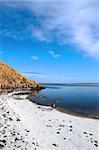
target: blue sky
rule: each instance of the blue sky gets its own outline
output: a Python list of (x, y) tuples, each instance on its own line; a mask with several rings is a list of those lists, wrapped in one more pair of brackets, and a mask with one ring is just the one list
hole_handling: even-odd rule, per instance
[(20, 0), (16, 1), (2, 0), (0, 2), (0, 59), (13, 67), (27, 77), (31, 79), (34, 79), (40, 82), (56, 82), (60, 83), (60, 82), (64, 83), (69, 82), (99, 82), (99, 36), (99, 2), (96, 0), (75, 0), (75, 4), (73, 0), (57, 1), (41, 0), (33, 1), (35, 0), (26, 1)]

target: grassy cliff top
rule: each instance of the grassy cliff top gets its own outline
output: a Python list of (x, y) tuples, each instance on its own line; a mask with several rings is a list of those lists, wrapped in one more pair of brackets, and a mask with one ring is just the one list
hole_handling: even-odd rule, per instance
[(24, 87), (34, 87), (38, 85), (39, 85), (39, 83), (35, 81), (30, 80), (25, 77), (18, 72), (14, 69), (6, 64), (4, 62), (0, 61), (0, 87), (3, 88), (17, 88), (21, 87), (19, 88)]

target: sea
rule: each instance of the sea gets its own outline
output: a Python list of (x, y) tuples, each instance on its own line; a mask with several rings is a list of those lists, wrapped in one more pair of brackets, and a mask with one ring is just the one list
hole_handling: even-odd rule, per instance
[(41, 84), (46, 88), (44, 89), (39, 91), (33, 92), (32, 93), (29, 97), (29, 98), (31, 101), (40, 105), (45, 105), (53, 107), (58, 110), (63, 111), (61, 112), (68, 113), (74, 115), (85, 117), (94, 118), (99, 119), (99, 84), (63, 84), (57, 84), (52, 83), (48, 84)]

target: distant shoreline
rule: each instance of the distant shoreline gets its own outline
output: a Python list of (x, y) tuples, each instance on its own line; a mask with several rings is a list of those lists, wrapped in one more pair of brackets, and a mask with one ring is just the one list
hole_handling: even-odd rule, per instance
[(40, 83), (43, 85), (55, 85), (68, 86), (99, 86), (99, 83)]

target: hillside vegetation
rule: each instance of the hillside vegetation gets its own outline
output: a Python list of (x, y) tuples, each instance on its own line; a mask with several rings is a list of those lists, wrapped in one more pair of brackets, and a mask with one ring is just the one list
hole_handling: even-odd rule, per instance
[(39, 85), (39, 83), (35, 81), (32, 81), (28, 79), (22, 75), (14, 69), (1, 61), (0, 62), (0, 88), (4, 89), (11, 88), (23, 88), (30, 87), (30, 88), (34, 87), (38, 87)]

